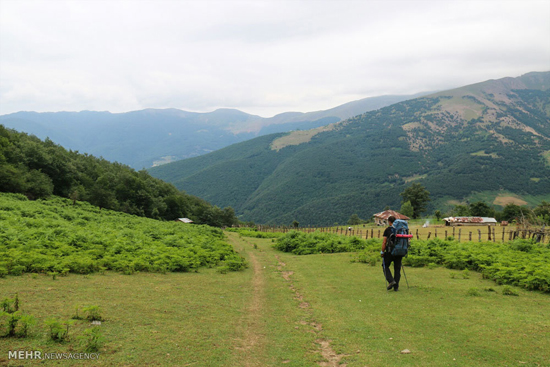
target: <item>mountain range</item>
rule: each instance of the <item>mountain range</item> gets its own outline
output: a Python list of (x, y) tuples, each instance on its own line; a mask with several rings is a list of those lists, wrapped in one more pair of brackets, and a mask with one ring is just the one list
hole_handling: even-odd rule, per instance
[(252, 115), (233, 109), (220, 109), (207, 113), (188, 112), (176, 109), (149, 109), (124, 113), (98, 112), (94, 111), (41, 113), (33, 112), (19, 112), (0, 116), (0, 124), (18, 131), (32, 134), (42, 139), (48, 138), (68, 149), (89, 154), (128, 165), (136, 169), (147, 168), (182, 159), (197, 156), (262, 135), (299, 129), (309, 129), (340, 121), (347, 118), (417, 96), (385, 96), (368, 98), (352, 102), (327, 110), (307, 113), (293, 112), (284, 113), (268, 118)]
[(263, 223), (288, 224), (295, 220), (303, 224), (323, 225), (344, 222), (354, 213), (365, 219), (387, 206), (398, 210), (401, 204), (400, 193), (414, 182), (420, 183), (430, 191), (432, 200), (428, 210), (444, 209), (458, 203), (481, 198), (497, 206), (511, 202), (527, 204), (550, 198), (550, 72), (532, 72), (519, 77), (493, 80), (400, 102), (343, 120), (309, 130), (267, 135), (236, 144), (205, 155), (155, 167), (149, 170), (152, 175), (172, 183), (177, 187), (221, 207), (232, 206), (241, 219)]

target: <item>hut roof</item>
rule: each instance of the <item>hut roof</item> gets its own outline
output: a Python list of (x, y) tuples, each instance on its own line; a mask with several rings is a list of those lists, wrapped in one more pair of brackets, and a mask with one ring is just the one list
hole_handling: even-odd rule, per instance
[(396, 219), (409, 220), (410, 218), (395, 211), (391, 210), (387, 210), (376, 214), (374, 214), (374, 217), (384, 220), (387, 220), (390, 216), (394, 216)]
[(486, 224), (497, 223), (496, 219), (495, 218), (487, 217), (449, 217), (442, 219), (445, 221), (452, 223), (462, 223), (481, 224)]
[(185, 223), (193, 223), (193, 221), (187, 218), (179, 218), (175, 221), (179, 221)]

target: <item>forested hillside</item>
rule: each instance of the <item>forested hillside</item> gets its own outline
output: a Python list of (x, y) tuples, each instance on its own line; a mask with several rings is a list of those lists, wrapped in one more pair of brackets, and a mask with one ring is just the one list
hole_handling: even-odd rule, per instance
[(317, 130), (305, 139), (296, 133), (271, 135), (238, 144), (204, 156), (177, 162), (149, 170), (155, 176), (173, 182), (176, 186), (221, 206), (231, 205), (243, 219), (266, 223), (289, 223), (296, 219), (303, 224), (329, 224), (345, 222), (354, 212), (365, 219), (388, 206), (397, 209), (401, 206), (400, 193), (414, 181), (428, 188), (432, 198), (430, 210), (450, 202), (458, 202), (485, 192), (507, 195), (511, 193), (540, 200), (550, 196), (550, 72), (527, 74), (521, 77), (493, 80), (396, 104), (360, 115), (334, 125), (329, 129)]
[(220, 226), (232, 225), (236, 220), (233, 209), (229, 208), (221, 209), (212, 205), (201, 199), (181, 192), (172, 185), (153, 177), (144, 170), (138, 172), (127, 166), (91, 156), (67, 150), (48, 139), (44, 142), (35, 137), (8, 129), (0, 124), (0, 191), (4, 192), (21, 193), (32, 199), (44, 198), (53, 195), (70, 198), (74, 201), (87, 201), (101, 208), (105, 208), (145, 217), (168, 220), (187, 217), (199, 223)]
[(68, 149), (103, 157), (108, 160), (126, 164), (136, 169), (146, 168), (181, 159), (197, 156), (262, 135), (279, 132), (286, 132), (298, 129), (309, 129), (340, 121), (349, 117), (414, 97), (415, 96), (381, 96), (354, 101), (328, 110), (305, 113), (295, 112), (282, 113), (270, 118), (265, 118), (233, 109), (219, 109), (213, 112), (203, 113), (190, 112), (176, 109), (149, 109), (124, 113), (97, 112), (93, 111), (40, 113), (34, 112), (21, 112), (0, 116), (0, 123), (9, 128), (35, 135), (42, 139), (48, 138)]

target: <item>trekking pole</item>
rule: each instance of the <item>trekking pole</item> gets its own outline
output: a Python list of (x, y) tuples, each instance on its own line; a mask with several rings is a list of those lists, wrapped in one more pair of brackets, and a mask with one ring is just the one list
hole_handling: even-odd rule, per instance
[(408, 289), (410, 289), (408, 281), (406, 274), (404, 270), (404, 265), (402, 265), (403, 274), (404, 274), (406, 281)]
[(385, 260), (384, 257), (382, 263), (384, 276), (386, 288), (387, 288), (389, 283), (387, 282), (386, 275)]

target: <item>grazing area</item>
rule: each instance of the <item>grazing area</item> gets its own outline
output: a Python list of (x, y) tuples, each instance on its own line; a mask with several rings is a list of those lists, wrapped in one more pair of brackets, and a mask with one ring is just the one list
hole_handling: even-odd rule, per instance
[[(36, 318), (37, 322), (27, 338), (0, 338), (0, 350), (40, 350), (48, 352), (81, 352), (83, 348), (80, 337), (90, 322), (80, 320), (71, 327), (68, 340), (61, 343), (48, 340), (45, 319), (52, 317), (68, 319), (75, 313), (75, 305), (98, 305), (104, 320), (99, 327), (105, 340), (99, 351), (99, 358), (85, 365), (156, 366), (190, 365), (211, 366), (443, 366), (545, 365), (550, 358), (547, 346), (550, 330), (548, 294), (510, 286), (502, 286), (474, 271), (467, 272), (436, 266), (405, 269), (410, 289), (404, 283), (398, 292), (387, 292), (379, 263), (373, 266), (356, 261), (357, 253), (314, 254), (303, 256), (274, 250), (274, 239), (253, 238), (226, 231), (227, 240), (250, 265), (245, 271), (221, 274), (214, 269), (202, 268), (198, 272), (161, 274), (140, 272), (130, 276), (110, 271), (85, 275), (73, 274), (55, 279), (44, 274), (24, 274), (0, 279), (1, 299), (18, 294), (23, 310)], [(33, 365), (37, 361), (9, 360), (5, 351), (0, 360), (5, 365)], [(52, 361), (51, 365), (81, 365), (83, 361)]]

